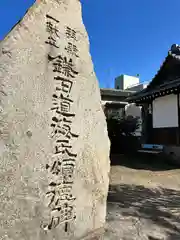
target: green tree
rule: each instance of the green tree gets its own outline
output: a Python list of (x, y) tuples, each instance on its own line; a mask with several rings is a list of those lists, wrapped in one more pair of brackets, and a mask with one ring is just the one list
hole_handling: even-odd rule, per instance
[(139, 122), (138, 118), (130, 116), (129, 117), (121, 118), (116, 117), (108, 115), (106, 119), (107, 123), (108, 132), (109, 138), (111, 142), (111, 153), (117, 153), (124, 152), (132, 150), (135, 150), (138, 146), (138, 139), (135, 135), (135, 131), (137, 130), (139, 126)]

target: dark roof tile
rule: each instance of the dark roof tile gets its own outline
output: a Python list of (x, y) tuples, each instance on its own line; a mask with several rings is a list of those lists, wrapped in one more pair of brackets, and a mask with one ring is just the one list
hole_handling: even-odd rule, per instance
[(115, 89), (106, 88), (102, 88), (100, 89), (101, 95), (102, 96), (112, 96), (123, 97), (127, 97), (131, 95), (131, 94), (135, 92), (136, 91), (130, 91)]
[(160, 73), (165, 65), (169, 60), (173, 58), (174, 59), (180, 62), (180, 46), (176, 44), (173, 44), (168, 52), (168, 54), (154, 77), (148, 85), (146, 89), (144, 89), (141, 91), (131, 95), (131, 96), (126, 99), (128, 101), (130, 101), (141, 98), (141, 97), (150, 93), (150, 92), (157, 91), (157, 89), (160, 89), (166, 87), (168, 88), (175, 85), (179, 85), (180, 83), (180, 78), (174, 80), (173, 78), (172, 82), (167, 83), (159, 85), (159, 81), (157, 84), (157, 79)]

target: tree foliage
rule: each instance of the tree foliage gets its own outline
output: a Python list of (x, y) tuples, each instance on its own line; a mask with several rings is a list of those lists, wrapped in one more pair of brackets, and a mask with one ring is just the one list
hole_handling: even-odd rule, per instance
[(123, 118), (117, 118), (112, 116), (108, 116), (106, 120), (107, 122), (108, 132), (110, 136), (122, 135), (127, 136), (132, 136), (134, 135), (136, 130), (137, 130), (139, 126), (139, 122), (137, 117), (127, 116), (129, 117)]
[(139, 126), (139, 122), (138, 118), (130, 116), (125, 118), (120, 118), (112, 116), (108, 116), (106, 119), (107, 123), (108, 133), (111, 143), (111, 152), (116, 153), (125, 152), (131, 150), (133, 150), (137, 148), (138, 140), (136, 136), (135, 138), (135, 132), (138, 128)]

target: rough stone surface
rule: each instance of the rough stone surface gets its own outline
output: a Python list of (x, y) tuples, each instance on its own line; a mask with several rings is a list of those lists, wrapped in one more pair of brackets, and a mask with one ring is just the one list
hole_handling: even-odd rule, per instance
[[(0, 240), (30, 240), (97, 239), (101, 239), (106, 215), (106, 202), (109, 179), (109, 143), (104, 114), (101, 107), (99, 86), (97, 82), (89, 52), (89, 46), (88, 37), (82, 21), (80, 0), (41, 0), (36, 3), (26, 14), (22, 21), (18, 23), (6, 38), (1, 42), (0, 51), (0, 144)], [(74, 116), (64, 116), (67, 111), (76, 115)], [(59, 140), (67, 140), (64, 144), (66, 149)], [(72, 89), (68, 88), (72, 83)]]

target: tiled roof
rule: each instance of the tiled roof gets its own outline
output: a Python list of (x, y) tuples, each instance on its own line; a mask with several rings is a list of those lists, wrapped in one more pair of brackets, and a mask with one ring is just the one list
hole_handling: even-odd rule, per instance
[(143, 100), (152, 99), (160, 96), (164, 96), (168, 94), (175, 93), (177, 92), (177, 88), (179, 88), (180, 86), (180, 78), (177, 79), (173, 81), (167, 82), (154, 88), (151, 90), (146, 91), (142, 91), (136, 94), (134, 94), (125, 100), (129, 102), (141, 102)]
[(180, 46), (176, 44), (173, 44), (171, 48), (171, 49), (168, 54), (177, 59), (180, 60)]
[(107, 102), (104, 104), (106, 107), (113, 108), (117, 108), (118, 109), (124, 107), (129, 103), (125, 102), (117, 102), (113, 101), (111, 102)]
[(180, 61), (180, 46), (176, 44), (174, 44), (170, 47), (172, 48), (168, 51), (168, 55), (167, 56), (161, 65), (159, 70), (158, 70), (156, 74), (152, 80), (147, 87), (147, 90), (155, 85), (156, 80), (158, 76), (163, 69), (163, 68), (168, 61), (173, 58), (174, 59)]
[(118, 105), (116, 106), (124, 105), (124, 106), (128, 104), (128, 102), (120, 101), (102, 101), (102, 104), (105, 105)]
[(126, 101), (136, 101), (136, 100), (146, 96), (154, 93), (161, 90), (163, 91), (180, 86), (180, 76), (175, 79), (173, 79), (170, 81), (162, 83), (162, 85), (160, 81), (161, 79), (160, 73), (161, 74), (165, 65), (170, 59), (174, 59), (178, 61), (180, 65), (180, 46), (176, 44), (173, 44), (170, 50), (169, 52), (168, 50), (168, 54), (161, 66), (159, 70), (154, 77), (145, 90), (144, 88), (143, 90), (131, 95), (131, 96), (126, 99)]
[(123, 97), (127, 97), (131, 95), (131, 94), (135, 92), (136, 91), (130, 91), (115, 89), (105, 88), (101, 88), (100, 90), (101, 96), (112, 96)]

